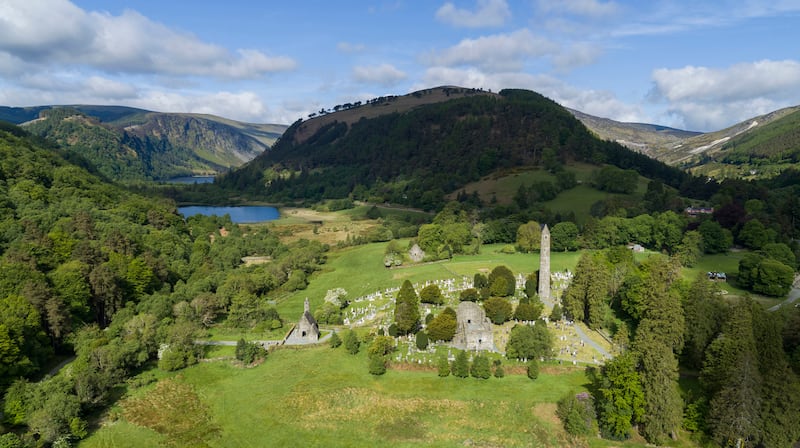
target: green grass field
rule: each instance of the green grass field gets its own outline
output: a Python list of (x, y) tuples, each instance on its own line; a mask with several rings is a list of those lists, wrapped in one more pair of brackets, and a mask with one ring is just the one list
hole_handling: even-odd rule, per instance
[[(582, 370), (545, 369), (534, 382), (522, 375), (509, 375), (503, 378), (478, 379), (440, 378), (433, 372), (389, 370), (385, 375), (377, 377), (368, 374), (365, 351), (353, 357), (344, 350), (320, 347), (300, 350), (279, 350), (270, 354), (266, 362), (254, 368), (241, 368), (224, 361), (199, 364), (177, 373), (173, 380), (190, 385), (201, 401), (207, 405), (211, 424), (219, 428), (216, 436), (205, 441), (209, 447), (305, 446), (316, 447), (426, 446), (439, 447), (475, 446), (586, 446), (586, 442), (572, 440), (566, 436), (554, 414), (556, 401), (566, 394), (585, 390), (587, 379)], [(107, 421), (79, 446), (88, 448), (157, 446), (168, 441), (163, 435), (127, 422), (122, 416)], [(645, 446), (638, 442), (613, 443), (595, 439), (590, 446)], [(117, 416), (123, 415), (126, 405), (124, 399), (118, 406)], [(151, 385), (136, 394), (155, 393)], [(182, 416), (174, 416), (178, 425)]]
[[(386, 243), (375, 243), (366, 245), (352, 247), (331, 252), (322, 272), (317, 273), (312, 277), (308, 288), (278, 299), (277, 308), (280, 315), (285, 318), (293, 319), (302, 312), (303, 300), (308, 296), (312, 310), (321, 305), (328, 290), (339, 287), (344, 288), (351, 299), (389, 288), (399, 287), (406, 278), (413, 283), (464, 276), (472, 277), (479, 272), (487, 274), (496, 266), (505, 265), (515, 274), (528, 274), (539, 268), (539, 254), (504, 254), (499, 251), (505, 245), (486, 245), (481, 248), (481, 253), (477, 255), (459, 255), (444, 261), (414, 265), (408, 265), (397, 268), (389, 269), (383, 267), (383, 259)], [(551, 270), (556, 271), (568, 269), (573, 270), (580, 256), (578, 252), (553, 253), (551, 259)], [(404, 239), (401, 244), (408, 244)]]

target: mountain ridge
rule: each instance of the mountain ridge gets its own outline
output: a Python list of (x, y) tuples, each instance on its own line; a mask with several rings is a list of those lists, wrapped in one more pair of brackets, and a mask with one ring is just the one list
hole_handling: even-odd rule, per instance
[[(0, 119), (19, 125), (38, 136), (55, 140), (66, 150), (77, 154), (97, 166), (99, 171), (109, 179), (124, 181), (161, 180), (184, 175), (215, 175), (237, 167), (250, 160), (269, 148), (285, 130), (286, 125), (247, 123), (206, 114), (156, 112), (124, 106), (77, 105), (72, 107), (66, 106), (0, 107)], [(55, 122), (47, 122), (54, 117), (58, 117)], [(86, 118), (74, 118), (79, 114)], [(74, 111), (65, 113), (53, 111)]]
[[(570, 109), (573, 114), (598, 137), (617, 142), (631, 149), (641, 152), (671, 165), (680, 167), (695, 173), (721, 178), (728, 177), (771, 177), (778, 174), (781, 169), (796, 165), (795, 156), (784, 157), (786, 151), (792, 151), (792, 147), (800, 145), (800, 135), (793, 135), (794, 126), (779, 124), (800, 111), (800, 106), (791, 106), (753, 117), (720, 130), (703, 133), (682, 130), (656, 125), (637, 123), (626, 123), (594, 116)], [(781, 140), (780, 144), (772, 146), (764, 144), (759, 149), (750, 144), (750, 151), (745, 153), (740, 150), (736, 157), (729, 156), (730, 149), (737, 147), (742, 140), (763, 141), (767, 138)], [(763, 132), (778, 135), (758, 136)], [(758, 158), (754, 167), (749, 162)], [(763, 170), (764, 165), (770, 166)]]

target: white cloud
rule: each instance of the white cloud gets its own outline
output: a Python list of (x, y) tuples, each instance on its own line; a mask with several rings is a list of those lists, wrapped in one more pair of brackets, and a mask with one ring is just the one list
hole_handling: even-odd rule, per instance
[(505, 0), (477, 0), (477, 9), (474, 11), (458, 8), (451, 2), (447, 2), (438, 9), (436, 13), (436, 18), (443, 22), (454, 26), (461, 27), (477, 28), (482, 27), (493, 27), (502, 26), (511, 16), (510, 10)]
[(337, 45), (337, 51), (344, 53), (358, 53), (363, 52), (367, 47), (363, 44), (356, 44), (348, 42), (339, 42)]
[(86, 66), (112, 73), (136, 73), (218, 77), (239, 79), (260, 77), (271, 72), (290, 70), (296, 66), (291, 58), (283, 56), (272, 57), (258, 50), (244, 49), (232, 52), (220, 46), (200, 41), (196, 36), (171, 29), (130, 10), (116, 16), (105, 13), (87, 12), (64, 0), (9, 0), (0, 7), (0, 54), (5, 53), (27, 63), (44, 65), (57, 64), (68, 67)]
[(619, 5), (613, 1), (604, 2), (597, 0), (539, 0), (538, 5), (541, 10), (548, 13), (554, 12), (565, 13), (582, 16), (598, 18), (613, 15), (619, 11)]
[(390, 64), (380, 64), (382, 65), (370, 66), (357, 66), (353, 68), (353, 78), (359, 82), (374, 83), (386, 86), (394, 85), (407, 77), (407, 74)]
[(753, 116), (800, 102), (800, 62), (792, 60), (775, 61), (763, 60), (754, 62), (742, 63), (723, 68), (715, 68), (688, 66), (678, 69), (657, 69), (652, 74), (654, 85), (651, 96), (655, 101), (662, 100), (667, 102), (670, 113), (688, 128), (703, 130), (717, 130)]
[(557, 52), (559, 46), (544, 38), (535, 35), (527, 29), (523, 29), (507, 34), (499, 34), (471, 39), (465, 39), (454, 46), (436, 53), (427, 55), (425, 59), (433, 65), (448, 66), (471, 65), (478, 66), (484, 70), (497, 72), (519, 70), (528, 58), (545, 56)]
[(553, 56), (553, 65), (560, 71), (567, 71), (577, 67), (589, 65), (595, 62), (602, 55), (602, 49), (592, 43), (579, 42), (574, 44), (570, 47), (558, 53)]
[(133, 85), (97, 76), (92, 76), (85, 80), (85, 88), (88, 96), (103, 98), (109, 100), (120, 100), (134, 98), (137, 96), (137, 90)]

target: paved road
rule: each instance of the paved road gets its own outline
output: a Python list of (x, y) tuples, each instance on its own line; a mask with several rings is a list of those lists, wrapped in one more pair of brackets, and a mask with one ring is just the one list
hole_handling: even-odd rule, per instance
[(614, 357), (602, 347), (590, 338), (586, 334), (578, 324), (573, 326), (576, 331), (577, 335), (587, 344), (593, 348), (605, 357), (610, 359)]
[(800, 288), (793, 288), (790, 292), (786, 300), (772, 307), (768, 308), (768, 311), (777, 311), (782, 307), (791, 304), (796, 301), (800, 298)]

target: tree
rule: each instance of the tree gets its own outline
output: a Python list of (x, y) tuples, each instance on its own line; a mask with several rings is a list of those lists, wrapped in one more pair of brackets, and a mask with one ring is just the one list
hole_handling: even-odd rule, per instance
[(563, 317), (563, 311), (561, 307), (557, 302), (553, 307), (549, 316), (550, 321), (558, 321), (562, 319)]
[(694, 266), (703, 251), (702, 243), (702, 237), (700, 233), (696, 231), (687, 231), (676, 251), (676, 255), (683, 266), (690, 267)]
[(453, 363), (452, 362), (451, 371), (454, 376), (461, 378), (465, 378), (469, 376), (469, 363), (466, 352), (462, 350), (459, 350)]
[(720, 288), (715, 282), (708, 281), (705, 274), (700, 273), (691, 285), (687, 295), (683, 298), (683, 305), (685, 316), (685, 346), (681, 356), (685, 364), (697, 370), (701, 369), (708, 346), (720, 331), (727, 307), (719, 294)]
[(756, 219), (751, 219), (744, 224), (739, 232), (738, 238), (745, 247), (756, 250), (760, 249), (767, 243), (772, 242), (769, 233), (762, 223)]
[(476, 273), (473, 278), (473, 287), (477, 290), (488, 287), (490, 285), (486, 276), (480, 273)]
[(541, 241), (541, 227), (539, 223), (535, 221), (529, 221), (528, 223), (520, 225), (517, 231), (516, 242), (517, 248), (522, 252), (529, 253), (539, 249)]
[(487, 315), (494, 324), (499, 325), (509, 320), (512, 314), (512, 305), (505, 299), (498, 297), (493, 297), (486, 300), (483, 305)]
[(523, 302), (521, 300), (514, 312), (514, 319), (520, 321), (535, 321), (540, 318), (544, 307), (543, 303), (538, 298), (534, 300)]
[(766, 259), (761, 261), (758, 266), (757, 277), (752, 286), (754, 292), (762, 293), (771, 296), (785, 296), (791, 288), (794, 277), (794, 270), (790, 267), (776, 260)]
[(358, 337), (354, 331), (350, 330), (345, 333), (343, 340), (345, 347), (350, 354), (354, 355), (358, 353), (360, 349), (360, 342)]
[(448, 307), (440, 313), (428, 324), (427, 329), (429, 340), (436, 341), (450, 341), (454, 336), (456, 331), (457, 325), (456, 313), (450, 308)]
[(642, 312), (642, 318), (637, 329), (633, 345), (640, 361), (640, 376), (645, 399), (645, 411), (641, 421), (640, 432), (650, 443), (661, 443), (669, 437), (674, 438), (682, 421), (683, 403), (678, 386), (678, 365), (676, 354), (682, 350), (684, 342), (684, 315), (678, 295), (672, 287), (677, 271), (671, 260), (663, 257), (650, 257), (644, 265), (645, 273), (644, 282), (645, 306)]
[(711, 254), (727, 252), (733, 242), (733, 237), (729, 230), (723, 228), (720, 224), (715, 221), (710, 220), (706, 220), (699, 225), (698, 230), (702, 237), (702, 245), (705, 252)]
[(700, 380), (706, 385), (711, 396), (708, 421), (712, 436), (721, 445), (736, 444), (758, 440), (762, 379), (759, 371), (753, 327), (752, 305), (746, 301), (740, 301), (733, 306), (724, 324), (720, 334), (709, 347)]
[(641, 420), (640, 433), (651, 443), (661, 444), (668, 438), (674, 438), (682, 420), (683, 403), (678, 387), (678, 364), (672, 349), (649, 334), (640, 336), (638, 332), (634, 345), (641, 358), (641, 377), (642, 389), (645, 399), (644, 413)]
[(459, 294), (459, 300), (464, 301), (477, 302), (480, 297), (478, 290), (474, 288), (469, 288), (462, 290)]
[(608, 305), (607, 301), (608, 291), (609, 274), (601, 255), (587, 253), (581, 256), (577, 266), (574, 278), (565, 292), (562, 301), (567, 315), (572, 319), (586, 322), (589, 327), (593, 329), (599, 328), (603, 323)]
[(493, 295), (502, 297), (513, 296), (516, 288), (516, 280), (512, 272), (505, 266), (500, 265), (494, 268), (491, 272), (488, 277), (489, 288)]
[(342, 345), (342, 340), (338, 334), (337, 332), (333, 332), (329, 341), (330, 347), (335, 349)]
[(420, 315), (417, 295), (409, 280), (405, 280), (403, 283), (397, 296), (394, 315), (398, 333), (401, 334), (407, 334), (415, 331), (419, 323)]
[(367, 351), (369, 356), (385, 357), (391, 353), (395, 350), (395, 342), (393, 337), (387, 336), (376, 336), (372, 341), (369, 346)]
[(427, 303), (436, 305), (440, 305), (444, 303), (444, 298), (439, 287), (434, 282), (422, 288), (419, 295), (421, 303)]
[(487, 357), (479, 354), (474, 357), (470, 370), (470, 376), (481, 379), (488, 379), (491, 375), (490, 363)]
[(555, 224), (551, 230), (551, 247), (553, 251), (573, 251), (578, 249), (578, 239), (579, 231), (577, 225), (572, 222), (566, 221)]
[(506, 347), (506, 356), (510, 359), (528, 359), (544, 357), (550, 357), (553, 343), (551, 334), (543, 321), (537, 321), (534, 326), (516, 324), (512, 329)]
[(629, 438), (631, 434), (632, 424), (640, 422), (644, 413), (644, 395), (639, 374), (636, 369), (637, 360), (633, 352), (628, 351), (604, 364), (596, 381), (598, 421), (603, 436), (617, 440), (623, 440)]
[(782, 263), (794, 269), (797, 267), (797, 259), (789, 246), (783, 243), (769, 243), (762, 246), (761, 253), (767, 258), (773, 259)]

